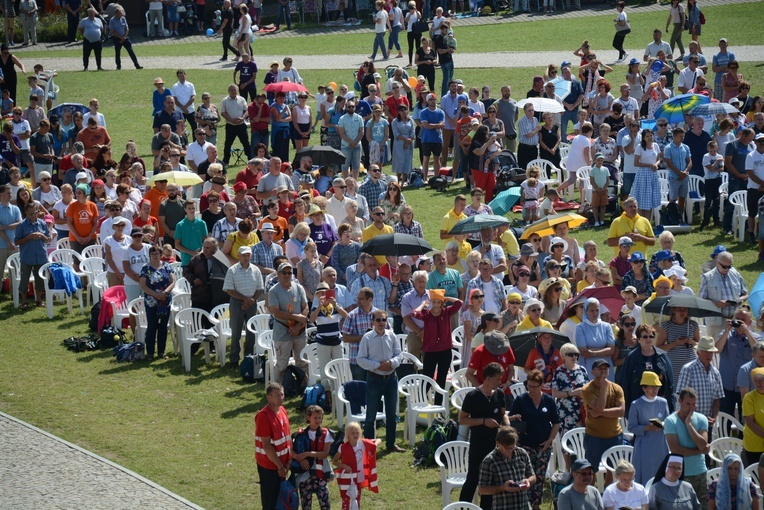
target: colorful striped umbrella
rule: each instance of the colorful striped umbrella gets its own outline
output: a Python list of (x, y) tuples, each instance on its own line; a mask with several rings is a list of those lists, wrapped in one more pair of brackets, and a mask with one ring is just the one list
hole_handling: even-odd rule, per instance
[(676, 124), (684, 121), (684, 114), (699, 105), (711, 102), (708, 96), (697, 94), (683, 94), (669, 99), (663, 102), (659, 107), (654, 114), (655, 118), (663, 118), (667, 119), (669, 123)]

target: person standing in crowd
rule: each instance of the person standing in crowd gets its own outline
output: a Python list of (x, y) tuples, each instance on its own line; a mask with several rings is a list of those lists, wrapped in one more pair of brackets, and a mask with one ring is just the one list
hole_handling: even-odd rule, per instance
[[(82, 0), (64, 0), (63, 6), (67, 14), (67, 44), (71, 44), (76, 42), (76, 35), (80, 20), (80, 11), (82, 4)], [(14, 89), (12, 98), (15, 100), (15, 91)]]
[(42, 295), (44, 288), (43, 279), (39, 276), (39, 271), (44, 264), (48, 262), (46, 246), (50, 241), (50, 235), (49, 230), (45, 222), (37, 216), (37, 205), (33, 202), (25, 204), (25, 219), (16, 226), (13, 243), (18, 247), (21, 267), (19, 289), (24, 289), (21, 293), (21, 310), (28, 310), (28, 287), (30, 275), (34, 276), (35, 301), (38, 307), (43, 307)]
[(239, 88), (235, 83), (228, 86), (228, 96), (223, 99), (220, 110), (221, 114), (226, 121), (225, 128), (225, 142), (223, 163), (226, 168), (230, 162), (231, 150), (234, 140), (238, 138), (246, 155), (248, 160), (252, 157), (250, 150), (250, 140), (248, 139), (247, 128), (245, 120), (248, 116), (248, 106), (245, 97), (238, 94)]
[[(263, 292), (263, 278), (258, 268), (251, 263), (252, 249), (248, 246), (241, 246), (238, 250), (238, 262), (228, 269), (222, 289), (227, 292), (230, 297), (229, 307), (230, 313), (231, 336), (232, 340), (230, 355), (230, 363), (234, 368), (238, 367), (240, 357), (241, 345), (240, 339), (242, 330), (249, 319), (257, 314), (257, 302)], [(256, 337), (247, 327), (244, 351), (244, 357), (254, 353)]]
[(656, 372), (644, 371), (641, 377), (640, 384), (643, 395), (632, 401), (628, 414), (628, 431), (634, 434), (635, 441), (632, 461), (635, 468), (635, 482), (645, 485), (657, 470), (660, 459), (669, 453), (667, 441), (662, 428), (655, 421), (662, 423), (670, 414), (667, 399), (658, 396), (658, 391), (663, 387), (663, 383)]
[(721, 400), (719, 410), (734, 417), (736, 407), (741, 408), (742, 404), (741, 392), (737, 384), (737, 377), (740, 367), (751, 361), (757, 349), (757, 343), (762, 341), (762, 335), (752, 332), (752, 315), (750, 310), (744, 307), (739, 307), (735, 311), (732, 319), (725, 321), (725, 327), (721, 334), (716, 341), (715, 345), (719, 352), (719, 364), (718, 368), (721, 375), (724, 392), (724, 396)]
[(145, 338), (147, 359), (153, 358), (156, 344), (157, 358), (166, 359), (165, 351), (172, 298), (172, 291), (175, 285), (175, 279), (172, 267), (161, 259), (161, 248), (152, 245), (148, 250), (149, 256), (149, 262), (144, 265), (140, 271), (140, 287), (143, 293), (147, 324)]
[[(278, 284), (271, 288), (268, 294), (268, 308), (274, 318), (273, 343), (276, 354), (276, 365), (273, 371), (273, 380), (278, 381), (282, 380), (292, 352), (301, 353), (306, 344), (305, 328), (308, 321), (309, 307), (304, 288), (300, 284), (293, 281), (293, 268), (290, 263), (284, 262), (278, 266)], [(295, 359), (296, 366), (307, 372), (309, 366), (303, 359)]]
[(240, 56), (239, 52), (230, 44), (234, 24), (233, 13), (230, 0), (224, 0), (222, 9), (221, 10), (221, 24), (217, 31), (217, 35), (222, 35), (223, 57), (219, 60), (224, 61), (228, 61), (228, 51), (230, 50), (236, 57)]
[(712, 301), (720, 310), (723, 317), (711, 317), (706, 319), (708, 335), (714, 338), (718, 338), (723, 329), (724, 319), (731, 319), (737, 306), (748, 299), (748, 288), (742, 276), (733, 266), (733, 255), (727, 251), (722, 251), (716, 257), (715, 268), (702, 275), (698, 297)]
[(175, 111), (181, 113), (186, 119), (193, 132), (197, 127), (195, 116), (195, 109), (194, 102), (196, 94), (194, 85), (190, 82), (186, 80), (186, 72), (182, 69), (178, 69), (176, 73), (178, 80), (172, 87), (172, 94), (175, 99)]
[(115, 62), (117, 71), (121, 69), (121, 50), (124, 46), (136, 69), (144, 69), (139, 63), (136, 56), (132, 48), (132, 44), (129, 35), (129, 27), (125, 15), (125, 11), (121, 6), (117, 5), (115, 11), (115, 15), (109, 21), (109, 30), (113, 39), (115, 48)]
[(103, 23), (100, 18), (96, 18), (96, 10), (92, 7), (87, 10), (87, 17), (79, 22), (78, 28), (83, 37), (83, 70), (87, 72), (91, 52), (95, 53), (96, 64), (99, 71), (103, 70), (101, 66), (102, 42), (102, 37), (104, 28)]
[(260, 493), (261, 509), (266, 510), (275, 510), (279, 500), (280, 482), (287, 477), (291, 458), (290, 450), (291, 446), (289, 416), (283, 405), (284, 401), (284, 390), (281, 384), (272, 381), (266, 388), (266, 405), (255, 415), (255, 457), (260, 485)]
[(536, 478), (529, 455), (519, 444), (518, 432), (510, 426), (503, 425), (497, 430), (495, 443), (496, 447), (481, 461), (478, 484), (478, 490), (481, 496), (487, 495), (492, 496), (492, 509), (497, 510), (525, 509), (529, 508), (528, 493), (530, 489), (536, 482)]

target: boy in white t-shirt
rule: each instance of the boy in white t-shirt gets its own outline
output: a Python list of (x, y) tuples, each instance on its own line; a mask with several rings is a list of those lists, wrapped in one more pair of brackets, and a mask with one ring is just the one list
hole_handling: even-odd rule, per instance
[(605, 225), (604, 218), (606, 209), (608, 202), (607, 186), (610, 175), (609, 170), (604, 165), (604, 156), (601, 152), (594, 155), (595, 162), (590, 171), (590, 181), (592, 188), (592, 211), (594, 218), (594, 227)]
[(554, 209), (554, 202), (557, 200), (558, 196), (557, 190), (553, 188), (546, 189), (546, 195), (540, 206), (539, 215), (540, 219), (548, 216), (556, 214), (556, 212)]
[(720, 195), (719, 189), (722, 183), (722, 172), (724, 172), (724, 157), (718, 153), (718, 144), (714, 141), (710, 141), (707, 145), (708, 152), (703, 157), (702, 163), (704, 170), (705, 192), (705, 202), (703, 215), (703, 219), (699, 228), (701, 230), (708, 226), (712, 219), (715, 227), (720, 224), (718, 216)]

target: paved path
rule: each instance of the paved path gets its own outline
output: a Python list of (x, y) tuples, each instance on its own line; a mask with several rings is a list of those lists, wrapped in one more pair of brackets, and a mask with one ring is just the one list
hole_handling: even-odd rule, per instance
[(202, 510), (200, 507), (129, 470), (26, 423), (0, 412), (0, 505), (0, 509), (25, 510), (43, 510), (84, 508), (96, 510), (133, 510), (137, 508), (145, 508), (155, 510)]

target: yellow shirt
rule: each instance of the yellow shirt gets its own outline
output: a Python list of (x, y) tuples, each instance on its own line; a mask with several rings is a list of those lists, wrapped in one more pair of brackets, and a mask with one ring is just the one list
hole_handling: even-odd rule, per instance
[[(637, 214), (633, 219), (626, 216), (625, 212), (619, 217), (612, 221), (607, 238), (615, 238), (617, 239), (630, 233), (636, 232), (647, 237), (655, 237), (650, 223), (648, 219), (644, 218)], [(631, 248), (630, 253), (641, 251), (649, 261), (647, 251), (649, 247), (641, 241), (637, 241)], [(613, 248), (614, 256), (618, 255), (619, 248), (617, 245)]]
[[(461, 260), (465, 260), (467, 256), (473, 249), (472, 245), (468, 241), (464, 240), (460, 244), (460, 248), (458, 256)], [(460, 274), (464, 272), (465, 271), (461, 271)], [(457, 242), (455, 238), (453, 240)]]
[[(746, 393), (743, 399), (743, 416), (753, 416), (756, 423), (760, 426), (764, 427), (764, 395), (759, 393), (755, 389)], [(764, 451), (764, 438), (757, 435), (746, 425), (744, 426), (743, 443), (743, 448), (748, 451), (755, 452)]]
[(665, 314), (646, 312), (646, 308), (648, 304), (653, 300), (652, 295), (642, 303), (641, 308), (641, 324), (653, 326), (656, 324), (660, 324), (666, 321), (668, 316), (670, 317), (671, 310), (668, 308), (664, 309)]
[[(503, 249), (508, 258), (516, 258), (519, 256), (520, 248), (518, 242), (513, 233), (509, 228), (500, 236), (500, 240), (503, 246)], [(508, 268), (507, 272), (510, 270)], [(508, 267), (510, 266), (508, 263)]]
[[(365, 228), (362, 233), (362, 244), (369, 240), (381, 235), (390, 234), (394, 233), (394, 228), (388, 225), (384, 225), (382, 229), (379, 229), (372, 223), (369, 227)], [(375, 256), (376, 259), (380, 265), (387, 263), (385, 256)]]
[(541, 327), (545, 328), (554, 329), (551, 323), (543, 319), (539, 318), (539, 326), (535, 326), (531, 321), (529, 316), (526, 316), (520, 324), (516, 328), (515, 333), (526, 330), (532, 329), (536, 327)]
[[(440, 230), (448, 232), (453, 228), (453, 226), (461, 220), (468, 218), (463, 212), (458, 215), (455, 212), (453, 208), (443, 217), (441, 223)], [(454, 236), (451, 236), (443, 240), (445, 244), (452, 240)], [(461, 258), (461, 252), (460, 255)]]
[[(613, 438), (622, 432), (618, 418), (594, 417), (587, 415), (586, 422), (586, 434), (599, 438), (606, 439)], [(611, 408), (619, 406), (624, 400), (624, 394), (622, 388), (613, 382), (608, 385), (608, 392), (606, 399), (605, 408)], [(582, 398), (585, 405), (589, 406), (596, 400), (599, 395), (599, 389), (591, 381), (582, 388)]]
[(238, 251), (240, 247), (246, 246), (251, 247), (258, 243), (258, 237), (255, 232), (251, 232), (248, 238), (244, 239), (238, 231), (228, 234), (227, 241), (232, 241), (232, 246), (228, 256), (234, 259), (238, 259)]

